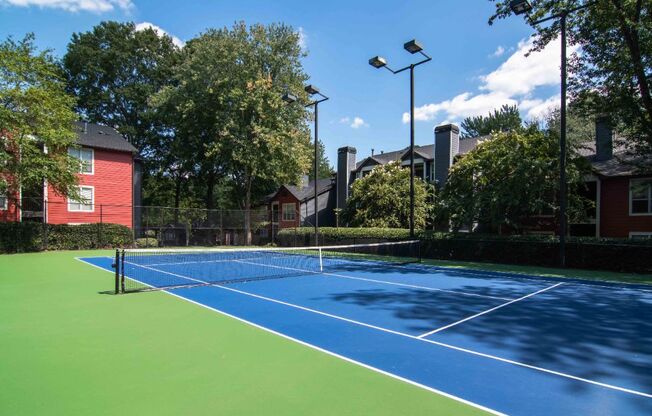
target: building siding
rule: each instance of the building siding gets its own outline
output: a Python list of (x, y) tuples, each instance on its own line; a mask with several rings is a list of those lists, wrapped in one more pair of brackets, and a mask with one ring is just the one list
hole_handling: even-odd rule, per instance
[(629, 214), (629, 184), (630, 178), (626, 177), (622, 178), (603, 178), (601, 187), (600, 226), (600, 231), (601, 237), (628, 238), (630, 232), (652, 232), (652, 215), (639, 215), (633, 216)]
[[(277, 201), (279, 206), (278, 215), (278, 223), (276, 226), (278, 229), (300, 227), (300, 216), (299, 208), (300, 208), (298, 199), (293, 195), (286, 189), (283, 186), (280, 191), (276, 195), (273, 199), (270, 200), (270, 213), (271, 211), (271, 204)], [(283, 220), (283, 204), (287, 203), (291, 203), (295, 205), (295, 219), (291, 221), (287, 221)]]
[(55, 224), (97, 223), (97, 222), (121, 224), (132, 228), (133, 182), (133, 157), (132, 153), (105, 150), (95, 148), (94, 153), (94, 175), (79, 174), (79, 185), (94, 186), (94, 208), (92, 212), (69, 212), (66, 198), (55, 193), (52, 188), (48, 187), (48, 199), (47, 222)]

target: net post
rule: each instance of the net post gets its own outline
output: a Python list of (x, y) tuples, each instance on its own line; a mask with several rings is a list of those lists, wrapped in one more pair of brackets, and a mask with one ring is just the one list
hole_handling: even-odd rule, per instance
[(119, 264), (120, 256), (119, 249), (116, 249), (113, 267), (115, 270), (115, 294), (119, 294), (120, 290), (120, 271)]
[(320, 272), (323, 272), (323, 262), (322, 253), (322, 249), (320, 246), (318, 250), (319, 254), (319, 262)]
[(125, 250), (122, 250), (121, 259), (121, 285), (122, 293), (125, 293)]
[(417, 246), (418, 262), (421, 263), (423, 259), (422, 252), (422, 242), (421, 240), (417, 240)]

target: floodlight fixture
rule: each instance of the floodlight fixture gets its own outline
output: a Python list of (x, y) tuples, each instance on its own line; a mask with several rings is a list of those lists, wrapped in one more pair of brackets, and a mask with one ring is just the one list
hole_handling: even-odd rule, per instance
[(383, 57), (379, 56), (372, 57), (374, 58), (369, 59), (369, 64), (374, 67), (377, 68), (381, 68), (386, 66), (387, 65), (387, 61)]
[(532, 6), (528, 0), (512, 0), (510, 3), (510, 7), (513, 13), (517, 15), (521, 15), (529, 13), (532, 9)]
[(409, 52), (413, 54), (416, 53), (421, 52), (423, 49), (422, 45), (415, 39), (409, 41), (404, 44), (404, 49)]
[(315, 86), (311, 84), (307, 85), (306, 85), (304, 89), (309, 95), (313, 95), (318, 94), (320, 93), (319, 89)]
[(282, 100), (289, 104), (291, 104), (297, 101), (297, 97), (294, 95), (290, 93), (286, 93), (282, 95)]

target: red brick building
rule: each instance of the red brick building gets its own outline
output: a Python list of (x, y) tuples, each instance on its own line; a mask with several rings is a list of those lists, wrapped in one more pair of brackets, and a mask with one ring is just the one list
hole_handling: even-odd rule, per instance
[(83, 162), (79, 174), (79, 192), (83, 199), (78, 201), (58, 194), (45, 182), (42, 189), (21, 190), (21, 194), (9, 197), (0, 194), (0, 221), (34, 221), (55, 224), (112, 223), (121, 224), (132, 228), (134, 224), (133, 205), (140, 205), (133, 200), (139, 197), (139, 183), (134, 184), (136, 165), (136, 149), (123, 138), (115, 129), (105, 126), (81, 122), (76, 124), (78, 135), (77, 143), (79, 147), (69, 148), (69, 153)]

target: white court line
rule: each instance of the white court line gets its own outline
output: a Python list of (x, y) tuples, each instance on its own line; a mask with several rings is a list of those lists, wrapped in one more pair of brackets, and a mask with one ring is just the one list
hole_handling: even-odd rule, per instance
[(565, 283), (558, 283), (548, 287), (513, 300), (468, 317), (453, 323), (425, 333), (418, 336), (418, 338), (424, 338), (455, 326), (478, 317), (494, 311), (520, 301), (555, 288)]
[(354, 280), (373, 282), (383, 284), (419, 289), (429, 291), (443, 292), (466, 296), (486, 298), (500, 300), (512, 300), (507, 298), (491, 296), (458, 291), (416, 285), (372, 279), (325, 272), (320, 272), (289, 267), (263, 264), (245, 261), (243, 260), (234, 260), (241, 263), (242, 263), (260, 266), (297, 271), (314, 274), (330, 276)]
[[(195, 301), (174, 293), (164, 290), (160, 290), (163, 292), (174, 297), (233, 319), (264, 331), (281, 337), (326, 354), (343, 360), (386, 376), (451, 399), (470, 406), (487, 412), (497, 416), (508, 416), (505, 414), (459, 397), (428, 386), (403, 377), (372, 366), (345, 356), (336, 353), (282, 333), (260, 325), (253, 322), (201, 303)], [(75, 259), (85, 264), (113, 274), (111, 271), (83, 260), (75, 256)], [(151, 286), (130, 277), (129, 278), (138, 282), (144, 285)]]
[[(294, 308), (354, 324), (365, 327), (427, 343), (474, 355), (483, 357), (510, 364), (578, 381), (614, 390), (648, 398), (652, 398), (652, 394), (638, 391), (608, 384), (540, 367), (468, 349), (432, 340), (427, 339), (362, 322), (297, 305), (228, 287), (219, 285), (212, 285), (212, 287), (237, 293)], [(150, 270), (161, 272), (178, 277), (195, 281), (199, 280), (177, 274), (150, 268)], [(147, 269), (147, 266), (136, 265)]]

